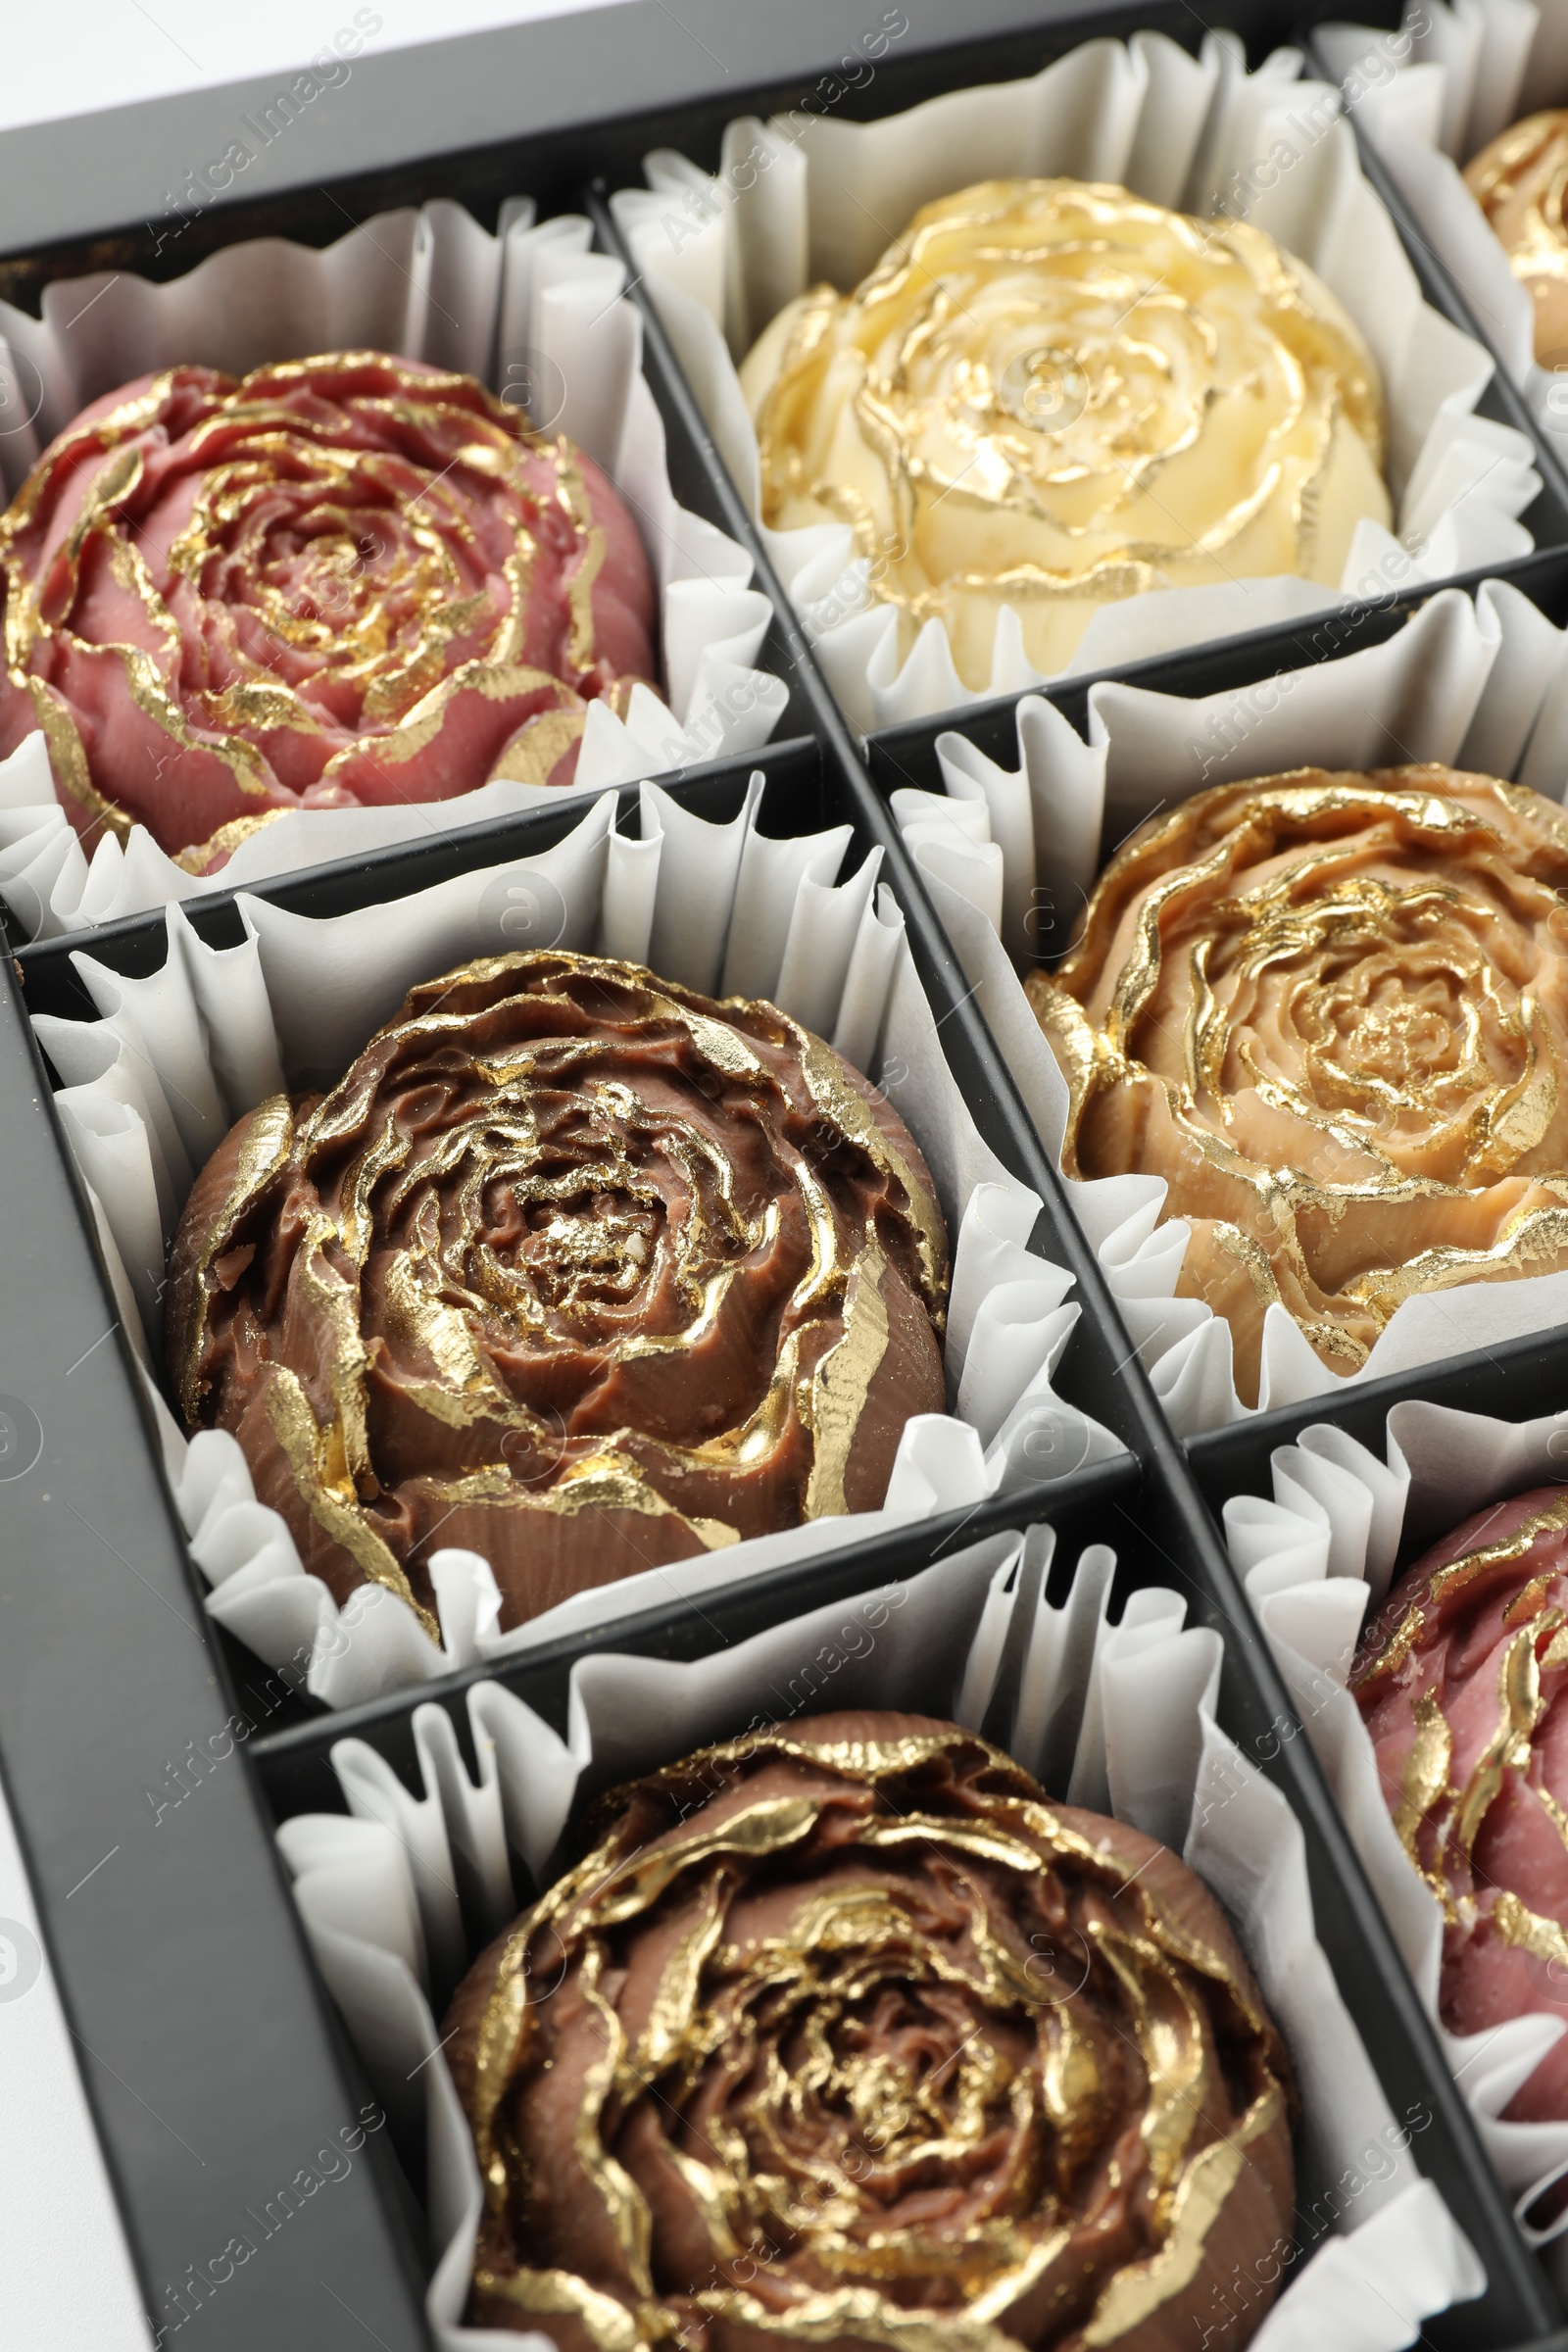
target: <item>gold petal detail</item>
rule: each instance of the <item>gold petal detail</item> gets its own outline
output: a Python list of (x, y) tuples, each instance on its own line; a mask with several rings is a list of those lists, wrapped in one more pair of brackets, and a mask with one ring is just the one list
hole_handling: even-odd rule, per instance
[(190, 1314), (178, 1359), (177, 1394), (188, 1423), (195, 1424), (200, 1414), (200, 1366), (207, 1334), (208, 1278), (215, 1260), (226, 1251), (240, 1216), (257, 1201), (286, 1163), (293, 1141), (293, 1111), (288, 1097), (281, 1095), (265, 1100), (253, 1112), (237, 1152), (225, 1198), (210, 1220), (203, 1247), (193, 1261), (190, 1284)]
[(368, 1581), (386, 1588), (407, 1603), (432, 1641), (440, 1644), (439, 1619), (417, 1601), (399, 1559), (368, 1525), (347, 1482), (341, 1447), (333, 1446), (334, 1430), (320, 1426), (296, 1375), (286, 1367), (272, 1366), (270, 1371), (266, 1395), (267, 1411), (306, 1507), (332, 1540), (343, 1546)]
[(1211, 2143), (1186, 2168), (1174, 2195), (1169, 2235), (1157, 2254), (1117, 2274), (1101, 2297), (1083, 2338), (1086, 2347), (1111, 2346), (1152, 2317), (1196, 2278), (1206, 2256), (1208, 2234), (1221, 2216), (1248, 2160), (1247, 2148), (1281, 2119), (1282, 2101), (1278, 2087), (1271, 2086), (1231, 2137)]
[(842, 1514), (848, 1509), (844, 1483), (875, 1376), (886, 1354), (889, 1331), (887, 1310), (880, 1286), (888, 1264), (871, 1234), (850, 1277), (842, 1336), (820, 1360), (811, 1378), (809, 1419), (815, 1442), (813, 1464), (805, 1506), (808, 1518)]
[(506, 745), (492, 766), (487, 781), (508, 780), (546, 785), (559, 762), (582, 737), (588, 720), (585, 707), (549, 710), (529, 719)]
[(597, 2352), (646, 2352), (647, 2342), (627, 2307), (612, 2296), (597, 2291), (573, 2274), (558, 2269), (498, 2274), (482, 2269), (475, 2273), (474, 2287), (480, 2294), (503, 2300), (522, 2311), (539, 2316), (570, 2317), (581, 2326)]
[(129, 837), (133, 821), (127, 813), (107, 800), (94, 785), (84, 748), (75, 721), (65, 702), (47, 682), (28, 676), (25, 681), (48, 749), (52, 772), (56, 782), (92, 819), (123, 844)]
[(204, 875), (218, 857), (227, 858), (257, 832), (291, 812), (287, 808), (278, 807), (254, 814), (235, 818), (217, 829), (207, 841), (193, 845), (177, 854), (172, 860), (180, 869), (195, 875)]

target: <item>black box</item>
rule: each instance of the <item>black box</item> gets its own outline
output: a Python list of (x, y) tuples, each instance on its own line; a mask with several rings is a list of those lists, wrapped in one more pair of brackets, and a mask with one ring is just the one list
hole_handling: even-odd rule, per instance
[[(152, 915), (17, 953), (0, 1004), (0, 1094), (8, 1118), (12, 1212), (0, 1233), (0, 1406), (27, 1439), (27, 1469), (0, 1482), (0, 1764), (148, 2306), (227, 2241), (237, 2209), (272, 2193), (364, 2100), (364, 2080), (307, 1956), (270, 1833), (280, 1817), (339, 1802), (324, 1758), (333, 1739), (355, 1731), (408, 1771), (412, 1708), (429, 1697), (457, 1711), (461, 1675), (333, 1717), (256, 1693), (257, 1664), (202, 1622), (201, 1598), (25, 1014), (87, 1010), (68, 955), (74, 945), (127, 972), (157, 967), (163, 919)], [(988, 1142), (1046, 1201), (1034, 1246), (1072, 1269), (1086, 1312), (1064, 1366), (1063, 1390), (1124, 1440), (1130, 1455), (1050, 1489), (781, 1571), (723, 1599), (621, 1621), (604, 1645), (690, 1657), (781, 1612), (861, 1590), (987, 1528), (1047, 1514), (1069, 1544), (1106, 1534), (1123, 1554), (1122, 1587), (1174, 1578), (1225, 1643), (1221, 1721), (1285, 1791), (1303, 1827), (1320, 1936), (1394, 2106), (1429, 2103), (1424, 2161), (1487, 2265), (1489, 2294), (1428, 2327), (1434, 2344), (1563, 2345), (1554, 2299), (1521, 2238), (1304, 1740), (1281, 1734), (1294, 1720), (1204, 1500), (1205, 1461), (1176, 1444), (885, 808), (888, 782), (916, 781), (920, 746), (944, 721), (875, 739), (870, 782), (787, 607), (760, 564), (777, 614), (766, 660), (794, 681), (793, 741), (679, 780), (677, 798), (715, 814), (732, 811), (753, 764), (769, 776), (763, 827), (791, 832), (842, 813), (881, 844), (951, 1062)], [(26, 302), (47, 279), (106, 266), (172, 275), (217, 245), (267, 232), (325, 243), (353, 217), (434, 194), (457, 195), (483, 217), (514, 191), (559, 208), (594, 173), (611, 187), (635, 182), (644, 151), (665, 142), (708, 162), (730, 116), (809, 101), (798, 84), (451, 157), (204, 217), (173, 256), (137, 227), (0, 263), (0, 291)], [(213, 2300), (192, 2340), (233, 2346), (343, 2344), (342, 2304), (388, 2348), (423, 2343), (418, 2205), (379, 2135), (365, 2166), (302, 2213), (257, 2264), (243, 2301)], [(1202, 29), (1177, 0), (1049, 18), (1033, 30), (885, 62), (866, 112), (902, 109), (936, 91), (1028, 72), (1086, 37), (1157, 25), (1193, 46)], [(262, 884), (254, 895), (322, 914), (391, 896), (559, 836), (582, 804)], [(651, 318), (646, 366), (667, 424), (676, 496), (756, 548), (699, 416)], [(1205, 647), (1129, 674), (1197, 691), (1290, 664), (1290, 630)], [(257, 1723), (242, 1759), (202, 1779), (172, 1836), (144, 1802), (149, 1780), (234, 1716)], [(1542, 548), (1505, 571), (1556, 612), (1568, 602), (1568, 498), (1553, 475), (1531, 516)], [(570, 1664), (587, 1644), (568, 1641), (489, 1670), (559, 1721)], [(1256, 57), (1288, 36), (1292, 19), (1261, 0), (1237, 0), (1223, 13)], [(237, 937), (231, 902), (220, 891), (188, 909), (205, 937)], [(963, 714), (964, 729), (1010, 726), (1010, 703)], [(1387, 634), (1413, 597), (1364, 616), (1367, 631)], [(1071, 716), (1088, 680), (1053, 692)], [(1483, 412), (1520, 421), (1497, 387)]]

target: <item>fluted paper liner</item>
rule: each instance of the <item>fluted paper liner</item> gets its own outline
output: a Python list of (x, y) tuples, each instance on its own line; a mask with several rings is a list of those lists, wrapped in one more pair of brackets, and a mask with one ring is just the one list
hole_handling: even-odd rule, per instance
[[(1108, 682), (1090, 688), (1088, 745), (1054, 706), (1032, 697), (1017, 705), (1018, 769), (1004, 770), (956, 730), (937, 739), (947, 797), (906, 789), (893, 795), (896, 815), (1043, 1140), (1060, 1156), (1068, 1090), (1018, 980), (1044, 941), (1062, 946), (1075, 934), (1099, 868), (1102, 840), (1114, 846), (1158, 807), (1170, 807), (1208, 787), (1311, 764), (1344, 769), (1430, 760), (1513, 779), (1560, 802), (1568, 774), (1568, 637), (1508, 583), (1486, 582), (1473, 602), (1456, 589), (1440, 592), (1385, 644), (1338, 660), (1332, 619), (1321, 630), (1323, 660), (1233, 692), (1192, 701)], [(1201, 1299), (1175, 1297), (1190, 1230), (1180, 1219), (1159, 1223), (1167, 1187), (1161, 1177), (1131, 1174), (1064, 1183), (1173, 1427), (1185, 1437), (1247, 1415), (1234, 1384), (1230, 1326)], [(1350, 1382), (1326, 1368), (1283, 1304), (1272, 1302), (1265, 1317), (1258, 1411), (1279, 1407), (1559, 1323), (1568, 1317), (1568, 1273), (1424, 1293), (1399, 1304)]]
[(1402, 1546), (1421, 1548), (1492, 1502), (1568, 1477), (1568, 1413), (1512, 1423), (1413, 1399), (1392, 1407), (1385, 1428), (1385, 1459), (1333, 1425), (1313, 1425), (1271, 1457), (1273, 1500), (1236, 1495), (1223, 1506), (1228, 1544), (1281, 1672), (1481, 2133), (1529, 2239), (1544, 2247), (1558, 2290), (1568, 2288), (1568, 2208), (1543, 2229), (1525, 2220), (1544, 2188), (1568, 2172), (1568, 2124), (1504, 2122), (1501, 2112), (1568, 2024), (1535, 2012), (1470, 2036), (1451, 2035), (1440, 2023), (1438, 2006), (1444, 1922), (1440, 1902), (1412, 1866), (1394, 1827), (1369, 1734), (1347, 1685), (1363, 1619), (1381, 1604)]
[(1054, 1373), (1078, 1317), (1069, 1276), (1025, 1248), (1041, 1205), (983, 1144), (948, 1067), (892, 895), (876, 886), (880, 850), (835, 888), (851, 828), (775, 842), (757, 831), (760, 774), (731, 824), (710, 824), (645, 784), (638, 840), (614, 832), (615, 796), (606, 795), (544, 856), (461, 876), (400, 900), (318, 921), (242, 895), (243, 945), (216, 951), (171, 906), (167, 961), (150, 977), (128, 980), (81, 952), (73, 958), (102, 1016), (91, 1022), (37, 1015), (34, 1028), (64, 1085), (55, 1102), (93, 1203), (123, 1320), (149, 1367), (159, 1360), (166, 1251), (193, 1179), (234, 1119), (281, 1087), (331, 1086), (413, 985), (481, 955), (551, 945), (622, 956), (704, 993), (766, 995), (822, 1034), (883, 1089), (922, 1148), (955, 1244), (946, 1354), (949, 1412), (908, 1422), (881, 1511), (824, 1519), (595, 1588), (501, 1636), (496, 1579), (479, 1554), (447, 1548), (430, 1558), (444, 1644), (436, 1646), (399, 1596), (368, 1585), (339, 1609), (321, 1581), (305, 1575), (283, 1520), (258, 1503), (238, 1441), (214, 1430), (186, 1442), (155, 1389), (167, 1468), (216, 1617), (274, 1666), (291, 1666), (316, 1695), (335, 1705), (856, 1542), (885, 1527), (1072, 1471), (1120, 1450), (1114, 1438), (1054, 1393)]
[(321, 252), (270, 238), (223, 248), (184, 277), (157, 286), (122, 271), (54, 283), (45, 290), (41, 322), (0, 302), (0, 486), (13, 495), (42, 448), (90, 401), (142, 372), (194, 362), (240, 373), (269, 362), (366, 347), (469, 373), (581, 445), (607, 471), (638, 525), (661, 595), (664, 701), (638, 685), (622, 718), (592, 703), (572, 786), (497, 781), (447, 802), (287, 813), (250, 836), (217, 876), (188, 875), (137, 825), (124, 843), (101, 837), (89, 859), (56, 797), (42, 735), (31, 736), (0, 770), (0, 891), (27, 937), (44, 938), (439, 831), (515, 813), (534, 804), (756, 750), (771, 736), (789, 698), (785, 682), (754, 667), (772, 611), (740, 545), (677, 504), (669, 482), (663, 424), (641, 368), (641, 317), (623, 295), (624, 265), (590, 251), (592, 223), (569, 214), (535, 224), (532, 200), (508, 201), (494, 237), (447, 199), (374, 217)]
[(753, 1727), (847, 1706), (914, 1709), (987, 1731), (1058, 1797), (1112, 1813), (1181, 1852), (1224, 1905), (1292, 2054), (1304, 2106), (1298, 2141), (1298, 2247), (1278, 2301), (1252, 2340), (1253, 2352), (1315, 2352), (1331, 2335), (1342, 2352), (1392, 2352), (1415, 2338), (1425, 2318), (1480, 2292), (1485, 2279), (1471, 2248), (1419, 2165), (1424, 2110), (1395, 2118), (1316, 1938), (1301, 1833), (1285, 1799), (1218, 1728), (1214, 1713), (1221, 1642), (1212, 1630), (1186, 1628), (1183, 1596), (1157, 1588), (1133, 1593), (1117, 1626), (1106, 1620), (1115, 1554), (1097, 1544), (1080, 1557), (1064, 1603), (1046, 1600), (1054, 1531), (1044, 1524), (984, 1540), (937, 1566), (784, 1623), (694, 1665), (600, 1654), (573, 1667), (565, 1740), (509, 1691), (482, 1681), (467, 1695), (479, 1782), (470, 1782), (448, 1715), (426, 1703), (413, 1717), (422, 1787), (416, 1798), (368, 1744), (346, 1739), (331, 1753), (351, 1815), (300, 1815), (278, 1834), (312, 1948), (388, 2112), (425, 2120), (434, 2271), (425, 2306), (437, 2344), (456, 2348), (499, 2339), (462, 2326), (481, 2196), (471, 2138), (433, 2025), (472, 1957), (552, 1876), (552, 1856), (576, 1799)]
[[(1138, 32), (1131, 41), (1090, 40), (1025, 80), (952, 93), (869, 124), (808, 115), (730, 123), (716, 180), (667, 150), (645, 159), (650, 190), (619, 193), (611, 202), (733, 476), (757, 513), (760, 499), (757, 439), (734, 367), (775, 313), (816, 279), (851, 289), (905, 229), (917, 206), (999, 175), (1060, 175), (1124, 184), (1137, 195), (1200, 216), (1243, 216), (1315, 271), (1354, 318), (1382, 370), (1388, 411), (1387, 473), (1399, 539), (1370, 519), (1357, 526), (1338, 593), (1291, 575), (1157, 592), (1106, 606), (1093, 617), (1069, 667), (1076, 674), (1321, 610), (1397, 579), (1435, 579), (1530, 552), (1532, 536), (1518, 518), (1541, 488), (1527, 436), (1473, 414), (1493, 369), (1489, 354), (1427, 306), (1387, 210), (1360, 173), (1353, 134), (1329, 85), (1299, 79), (1301, 54), (1282, 48), (1250, 75), (1234, 35), (1209, 34), (1197, 60), (1160, 33)], [(929, 619), (901, 666), (895, 609), (873, 599), (849, 526), (835, 524), (762, 535), (848, 716), (866, 731), (1045, 682), (1024, 658), (1019, 624), (1006, 611), (998, 624), (990, 682), (980, 693), (961, 684), (941, 620)]]

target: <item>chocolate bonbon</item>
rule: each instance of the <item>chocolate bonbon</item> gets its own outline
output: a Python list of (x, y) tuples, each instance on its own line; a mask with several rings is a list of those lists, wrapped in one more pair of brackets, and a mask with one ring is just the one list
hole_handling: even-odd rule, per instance
[(256, 828), (290, 810), (442, 801), (496, 780), (568, 782), (592, 699), (620, 699), (656, 672), (654, 585), (637, 528), (604, 473), (567, 439), (537, 434), (472, 378), (366, 351), (276, 364), (239, 379), (188, 366), (130, 382), (92, 404), (51, 444), (0, 521), (0, 582), (7, 633), (0, 695), (0, 758), (36, 727), (45, 733), (58, 795), (78, 834), (125, 838), (137, 821), (194, 873), (215, 870)]
[(502, 1625), (519, 1624), (575, 1592), (816, 1517), (879, 1506), (906, 1419), (945, 1408), (941, 1346), (949, 1259), (945, 1227), (921, 1156), (892, 1106), (820, 1040), (765, 1003), (710, 1000), (628, 964), (553, 950), (475, 962), (418, 987), (325, 1097), (273, 1097), (237, 1125), (196, 1181), (172, 1254), (166, 1335), (170, 1376), (189, 1426), (231, 1429), (248, 1456), (258, 1496), (289, 1521), (304, 1562), (341, 1597), (368, 1580), (401, 1595), (434, 1632), (431, 1551), (469, 1546), (490, 1560), (503, 1595)]
[(1032, 973), (1025, 990), (1069, 1087), (1063, 1168), (1084, 1179), (1136, 1171), (1166, 1179), (1165, 1215), (1190, 1224), (1179, 1294), (1203, 1299), (1232, 1325), (1239, 1394), (1256, 1399), (1265, 1311), (1280, 1301), (1332, 1371), (1353, 1373), (1400, 1303), (1423, 1293), (1550, 1272), (1568, 1264), (1568, 831), (1562, 809), (1528, 789), (1432, 764), (1363, 772), (1305, 769), (1211, 789), (1150, 820), (1116, 853), (1093, 893), (1080, 943), (1054, 973)]
[[(1531, 1489), (1476, 1513), (1426, 1552), (1400, 1579), (1362, 1637), (1350, 1683), (1372, 1740), (1382, 1788), (1405, 1852), (1442, 1904), (1445, 1924), (1439, 2013), (1450, 2033), (1468, 2036), (1529, 2013), (1561, 2019), (1568, 1994), (1568, 1487)], [(1568, 2121), (1568, 2039), (1560, 2039), (1543, 2057), (1502, 2111), (1510, 2122)]]
[(1198, 2340), (1235, 2347), (1251, 2335), (1273, 2292), (1264, 2286), (1237, 2306), (1215, 2293), (1227, 2278), (1275, 2278), (1292, 2232), (1291, 2075), (1282, 2044), (1217, 1903), (1176, 1856), (1123, 1824), (1050, 1802), (1030, 1776), (973, 1733), (920, 1716), (848, 1712), (776, 1725), (690, 1756), (599, 1802), (576, 1865), (474, 1965), (444, 2027), (446, 2054), (473, 2130), (485, 2192), (468, 2324), (545, 2332), (569, 2352), (698, 2342), (719, 2352), (770, 2342), (958, 2352), (1099, 2343), (1143, 2352)]
[(1546, 368), (1568, 364), (1568, 237), (1564, 221), (1564, 191), (1568, 181), (1568, 110), (1542, 111), (1518, 122), (1488, 143), (1465, 168), (1464, 179), (1508, 256), (1510, 267), (1529, 292), (1533, 306), (1533, 337), (1536, 360)]
[(746, 361), (741, 377), (759, 429), (762, 521), (775, 530), (848, 521), (874, 596), (900, 609), (902, 655), (931, 617), (944, 623), (961, 681), (985, 689), (1002, 608), (1017, 613), (1025, 658), (1043, 675), (1062, 669), (1097, 608), (1142, 592), (1290, 572), (1337, 588), (1358, 520), (1391, 521), (1383, 466), (1384, 399), (1376, 364), (1335, 296), (1265, 233), (1242, 221), (1194, 220), (1106, 184), (1026, 179), (985, 182), (924, 207), (858, 289), (816, 286), (779, 314)]

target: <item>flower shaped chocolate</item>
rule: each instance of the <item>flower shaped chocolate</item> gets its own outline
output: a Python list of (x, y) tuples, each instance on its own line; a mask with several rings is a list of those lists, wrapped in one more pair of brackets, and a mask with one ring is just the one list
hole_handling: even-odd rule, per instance
[[(1382, 1784), (1404, 1849), (1443, 1903), (1446, 1923), (1440, 2000), (1443, 2023), (1456, 2034), (1478, 2034), (1519, 2014), (1562, 2015), (1568, 1995), (1568, 1487), (1535, 1489), (1476, 1514), (1437, 1544), (1399, 1581), (1363, 1638), (1351, 1683), (1374, 1745)], [(1550, 2049), (1503, 2112), (1513, 2121), (1568, 2120), (1567, 2037)]]
[(1568, 364), (1568, 234), (1564, 219), (1564, 195), (1568, 182), (1568, 110), (1550, 110), (1528, 117), (1488, 143), (1465, 169), (1464, 179), (1507, 254), (1512, 272), (1527, 287), (1534, 305), (1534, 350), (1538, 362), (1548, 368)]
[(568, 2352), (631, 2352), (693, 2344), (732, 2352), (768, 2342), (837, 2351), (1006, 2352), (1067, 2343), (1144, 2352), (1192, 2340), (1234, 2347), (1252, 2332), (1269, 2294), (1215, 2322), (1216, 2288), (1290, 2239), (1293, 2193), (1288, 2062), (1219, 1907), (1184, 1864), (1133, 1829), (1048, 1801), (1028, 1775), (972, 1733), (919, 1717), (870, 1713), (808, 1718), (693, 1755), (601, 1803), (594, 1849), (474, 1965), (448, 2018), (448, 2058), (474, 2132), (485, 2193), (468, 2324), (543, 2331)]
[(235, 1127), (196, 1182), (172, 1252), (167, 1324), (168, 1364), (188, 1423), (231, 1429), (248, 1454), (258, 1494), (289, 1521), (305, 1562), (342, 1596), (368, 1578), (431, 1613), (431, 1548), (469, 1545), (491, 1560), (504, 1596), (503, 1625), (523, 1622), (574, 1592), (809, 1518), (880, 1505), (906, 1419), (945, 1406), (939, 1338), (948, 1276), (946, 1235), (924, 1163), (895, 1111), (823, 1043), (766, 1004), (710, 1001), (635, 967), (557, 951), (477, 962), (417, 988), (325, 1098), (273, 1098)]
[(760, 430), (763, 521), (776, 529), (846, 520), (871, 566), (872, 591), (904, 614), (903, 653), (932, 615), (946, 623), (960, 678), (975, 690), (988, 686), (1000, 609), (1018, 612), (1027, 659), (1047, 675), (1064, 667), (1096, 608), (1140, 592), (1286, 572), (1337, 586), (1358, 518), (1388, 522), (1381, 384), (1358, 331), (1325, 287), (1263, 233), (1243, 223), (1194, 220), (1113, 187), (1061, 179), (988, 182), (925, 207), (864, 283), (848, 297), (820, 285), (781, 313), (747, 360), (742, 378)]
[(531, 434), (473, 379), (367, 352), (273, 365), (239, 381), (202, 367), (178, 367), (96, 401), (51, 445), (0, 521), (6, 668), (0, 684), (0, 758), (33, 727), (43, 728), (62, 804), (80, 834), (127, 833), (136, 821), (193, 871), (212, 870), (257, 826), (289, 809), (447, 800), (496, 778), (568, 782), (590, 700), (654, 670), (652, 581), (637, 530), (599, 467), (567, 441)]
[(1092, 897), (1083, 941), (1054, 975), (1033, 974), (1026, 990), (1071, 1090), (1063, 1167), (1084, 1178), (1135, 1170), (1167, 1179), (1166, 1214), (1192, 1224), (1180, 1287), (1230, 1319), (1242, 1396), (1256, 1397), (1264, 1310), (1279, 1298), (1332, 1370), (1353, 1371), (1402, 1299), (1460, 1284), (1540, 1274), (1568, 1264), (1568, 823), (1557, 807), (1523, 788), (1428, 764), (1359, 773), (1308, 769), (1207, 791), (1144, 826), (1111, 861)]

